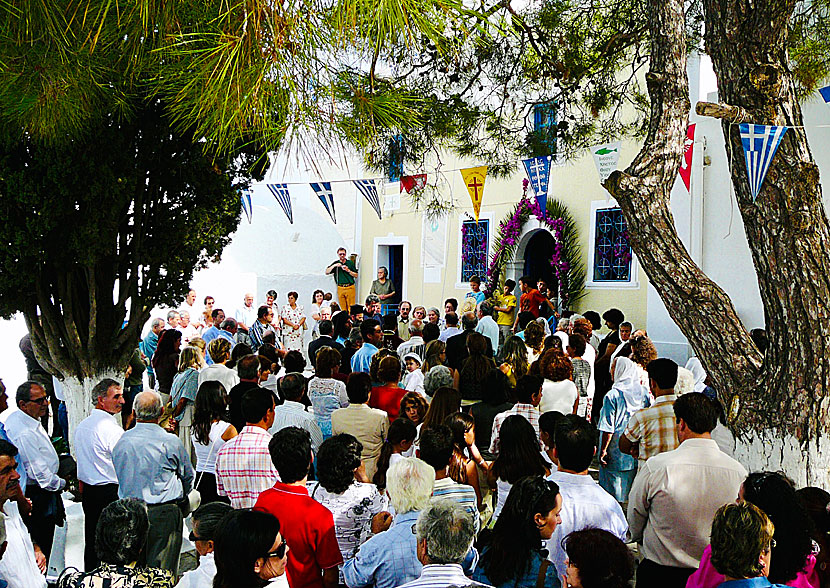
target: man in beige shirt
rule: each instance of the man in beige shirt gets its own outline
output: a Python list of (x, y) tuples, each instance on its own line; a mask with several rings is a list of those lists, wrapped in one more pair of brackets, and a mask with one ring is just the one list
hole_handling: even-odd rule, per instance
[(368, 479), (372, 479), (377, 467), (377, 461), (389, 428), (389, 419), (385, 411), (369, 407), (368, 402), (372, 387), (370, 375), (366, 373), (354, 372), (349, 377), (347, 385), (347, 395), (350, 403), (347, 407), (338, 409), (333, 412), (331, 417), (332, 425), (332, 434), (348, 433), (357, 438), (363, 446), (362, 457)]
[(689, 575), (698, 567), (704, 548), (708, 545), (712, 522), (717, 509), (724, 504), (734, 502), (747, 472), (741, 464), (720, 451), (710, 433), (716, 426), (718, 414), (714, 404), (702, 393), (690, 393), (679, 397), (674, 404), (680, 446), (674, 450), (659, 454), (642, 463), (629, 497), (628, 516), (631, 538), (640, 545), (640, 552), (645, 558), (638, 567), (637, 588), (658, 587), (662, 588), (685, 587)]

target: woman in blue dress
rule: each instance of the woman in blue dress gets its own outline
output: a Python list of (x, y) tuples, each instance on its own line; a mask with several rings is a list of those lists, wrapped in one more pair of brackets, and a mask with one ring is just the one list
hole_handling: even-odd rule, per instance
[(619, 437), (623, 433), (632, 414), (637, 411), (650, 405), (650, 397), (647, 389), (641, 384), (636, 364), (626, 357), (616, 357), (613, 366), (613, 384), (611, 390), (604, 397), (598, 423), (600, 433), (599, 484), (619, 502), (626, 502), (637, 470), (637, 459), (620, 451), (619, 446)]

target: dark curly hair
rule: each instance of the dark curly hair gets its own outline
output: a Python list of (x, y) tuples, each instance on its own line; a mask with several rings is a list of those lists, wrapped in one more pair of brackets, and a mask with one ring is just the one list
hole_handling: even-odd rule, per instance
[(330, 493), (337, 494), (342, 494), (355, 482), (354, 473), (361, 463), (362, 445), (354, 436), (343, 433), (334, 436), (323, 442), (319, 449), (317, 464), (317, 475), (321, 486)]
[(563, 546), (570, 562), (577, 570), (583, 588), (626, 588), (634, 574), (634, 562), (630, 551), (622, 541), (606, 530), (590, 528), (571, 533), (563, 539)]
[(803, 569), (812, 549), (812, 542), (810, 534), (811, 522), (796, 494), (793, 482), (779, 472), (759, 472), (750, 474), (743, 483), (743, 495), (744, 499), (761, 509), (771, 520), (775, 528), (773, 537), (776, 543), (772, 550), (771, 564), (768, 578), (771, 583), (784, 584), (793, 579)]
[(542, 354), (539, 360), (541, 373), (545, 378), (554, 382), (558, 382), (570, 379), (573, 372), (573, 362), (559, 350), (550, 349)]

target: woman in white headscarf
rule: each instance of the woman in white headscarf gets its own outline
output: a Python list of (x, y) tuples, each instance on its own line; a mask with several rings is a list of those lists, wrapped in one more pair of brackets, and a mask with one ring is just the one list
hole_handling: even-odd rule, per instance
[(637, 459), (620, 451), (619, 446), (619, 439), (633, 413), (651, 405), (648, 391), (640, 382), (639, 372), (634, 362), (625, 357), (617, 357), (612, 364), (613, 382), (611, 390), (605, 395), (597, 426), (600, 432), (599, 484), (620, 502), (626, 502), (637, 470)]
[(711, 398), (715, 398), (714, 390), (706, 384), (707, 374), (700, 361), (697, 357), (692, 357), (686, 363), (685, 368), (691, 371), (695, 379), (695, 383), (693, 391), (703, 393)]

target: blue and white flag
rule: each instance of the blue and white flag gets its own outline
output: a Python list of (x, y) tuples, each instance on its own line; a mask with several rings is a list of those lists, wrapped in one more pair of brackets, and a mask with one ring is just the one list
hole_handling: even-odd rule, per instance
[(787, 128), (786, 126), (773, 126), (742, 123), (739, 126), (746, 162), (751, 193), (754, 202), (757, 198), (772, 160)]
[(242, 207), (248, 219), (250, 225), (252, 221), (252, 215), (253, 211), (252, 208), (251, 195), (249, 190), (242, 190), (240, 193), (242, 203)]
[(288, 184), (284, 183), (278, 184), (268, 184), (268, 187), (286, 215), (290, 223), (293, 224), (293, 214), (290, 196), (288, 188)]
[(382, 219), (379, 197), (376, 185), (374, 179), (363, 179), (361, 180), (353, 180), (354, 184), (374, 209), (379, 219)]
[(331, 186), (331, 182), (322, 182), (320, 183), (310, 183), (310, 185), (324, 206), (333, 222), (336, 224), (336, 217), (333, 198), (333, 194)]
[(531, 185), (538, 203), (543, 215), (546, 216), (546, 208), (548, 196), (548, 191), (550, 175), (551, 159), (550, 155), (542, 157), (537, 157), (523, 160), (524, 165)]
[(819, 92), (825, 102), (826, 103), (830, 103), (830, 86), (827, 86), (819, 89)]

